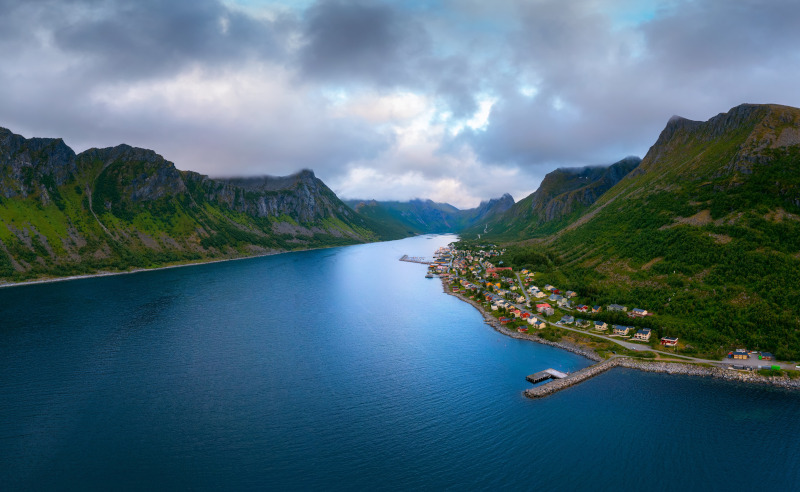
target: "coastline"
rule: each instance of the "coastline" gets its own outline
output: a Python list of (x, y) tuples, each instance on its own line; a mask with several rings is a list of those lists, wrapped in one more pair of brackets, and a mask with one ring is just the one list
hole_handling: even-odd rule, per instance
[[(22, 281), (18, 282), (4, 281), (0, 281), (0, 288), (8, 288), (76, 280), (101, 277), (123, 275), (154, 271), (185, 267), (189, 267), (215, 263), (251, 259), (297, 252), (311, 251), (343, 246), (331, 246), (327, 247), (321, 247), (283, 251), (275, 251), (251, 255), (223, 258), (194, 261), (183, 263), (171, 264), (150, 268), (135, 268), (131, 270), (121, 271), (100, 271), (91, 273), (61, 277), (42, 278)], [(356, 243), (352, 245), (367, 244), (368, 243)]]
[[(492, 327), (495, 331), (512, 338), (534, 342), (559, 348), (582, 356), (596, 362), (609, 361), (608, 367), (602, 370), (620, 367), (648, 372), (699, 377), (707, 377), (735, 382), (767, 386), (795, 391), (800, 390), (800, 379), (792, 379), (787, 376), (779, 377), (768, 377), (752, 372), (745, 372), (715, 367), (702, 366), (678, 361), (672, 362), (653, 360), (636, 359), (628, 357), (620, 357), (613, 359), (604, 359), (591, 349), (574, 343), (562, 341), (555, 342), (544, 339), (535, 334), (525, 334), (509, 330), (500, 324), (499, 320), (486, 311), (482, 305), (457, 293), (449, 291), (445, 279), (441, 279), (443, 291), (475, 307), (483, 316), (486, 324)], [(532, 398), (542, 396), (528, 389), (523, 392), (526, 397)], [(563, 389), (556, 384), (553, 388), (554, 392)], [(554, 381), (538, 388), (549, 386), (558, 382)], [(595, 366), (588, 366), (585, 370)]]

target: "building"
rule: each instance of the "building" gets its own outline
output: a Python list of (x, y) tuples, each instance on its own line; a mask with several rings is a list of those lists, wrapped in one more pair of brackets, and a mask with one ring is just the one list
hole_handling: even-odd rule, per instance
[(633, 317), (643, 317), (648, 315), (648, 311), (643, 309), (635, 308), (631, 310), (630, 316)]
[(556, 294), (552, 294), (549, 298), (550, 301), (557, 302), (559, 301), (564, 298), (560, 295)]
[(589, 311), (589, 306), (585, 305), (579, 305), (577, 308), (578, 311), (581, 312), (585, 313)]
[(575, 325), (579, 327), (583, 327), (591, 325), (590, 324), (590, 322), (588, 320), (580, 319), (575, 319)]
[(624, 336), (628, 335), (629, 331), (630, 331), (631, 327), (619, 325), (614, 325), (613, 328), (613, 333), (616, 335)]
[(661, 345), (669, 347), (673, 347), (677, 345), (678, 341), (678, 338), (666, 337), (662, 337), (661, 340)]
[(563, 316), (559, 322), (559, 323), (566, 324), (570, 324), (574, 323), (575, 320), (573, 316), (569, 315), (564, 315), (566, 316)]
[(616, 304), (612, 304), (608, 306), (608, 311), (617, 311), (626, 312), (628, 307), (620, 305)]
[(774, 359), (773, 354), (772, 354), (768, 352), (762, 352), (760, 356), (761, 359), (764, 360), (772, 360)]
[(651, 334), (651, 329), (647, 328), (642, 328), (637, 331), (633, 338), (636, 340), (645, 341), (649, 341)]
[(592, 309), (592, 313), (597, 313), (601, 312), (601, 307), (599, 306), (593, 306)]
[(594, 324), (594, 330), (599, 331), (605, 331), (608, 327), (608, 325), (603, 321), (595, 321)]
[(551, 307), (549, 307), (542, 310), (541, 313), (546, 316), (553, 316), (555, 313), (554, 309)]
[(537, 312), (543, 312), (544, 309), (549, 309), (551, 308), (550, 304), (546, 303), (540, 303), (542, 304), (537, 304), (536, 307)]
[(736, 349), (733, 353), (733, 358), (736, 359), (748, 359), (749, 355), (746, 349)]

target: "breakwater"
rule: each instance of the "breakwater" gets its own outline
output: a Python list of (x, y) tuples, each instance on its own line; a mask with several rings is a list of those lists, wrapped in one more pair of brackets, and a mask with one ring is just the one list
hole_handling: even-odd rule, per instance
[(554, 380), (548, 383), (526, 390), (524, 395), (530, 398), (540, 398), (554, 393), (573, 385), (578, 384), (603, 372), (619, 364), (620, 358), (613, 358), (598, 363), (570, 374), (565, 378)]

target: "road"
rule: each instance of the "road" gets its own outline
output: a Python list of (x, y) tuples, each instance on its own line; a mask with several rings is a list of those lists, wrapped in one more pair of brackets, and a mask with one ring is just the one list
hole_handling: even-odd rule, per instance
[[(722, 367), (726, 367), (734, 364), (755, 367), (762, 365), (779, 365), (783, 369), (796, 369), (795, 364), (786, 362), (770, 361), (758, 360), (757, 356), (746, 360), (737, 360), (731, 359), (715, 360), (703, 359), (689, 356), (674, 354), (657, 350), (645, 345), (636, 343), (629, 342), (605, 335), (567, 326), (557, 323), (552, 323), (540, 317), (543, 321), (552, 326), (612, 342), (632, 351), (651, 352), (665, 356), (681, 359), (696, 363), (704, 363), (717, 365)], [(530, 296), (526, 290), (518, 272), (514, 272), (520, 288), (530, 305)], [(515, 303), (511, 303), (521, 310), (526, 308)]]

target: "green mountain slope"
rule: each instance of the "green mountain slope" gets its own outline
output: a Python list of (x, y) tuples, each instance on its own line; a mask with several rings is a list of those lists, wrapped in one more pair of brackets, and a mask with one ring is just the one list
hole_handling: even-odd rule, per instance
[(598, 166), (594, 167), (558, 169), (546, 175), (537, 191), (512, 206), (506, 212), (487, 219), (464, 231), (465, 237), (474, 237), (479, 233), (495, 238), (510, 239), (546, 236), (557, 231), (577, 218), (603, 194), (639, 165), (641, 161), (638, 157), (628, 157), (608, 167)]
[(483, 202), (477, 207), (472, 209), (460, 210), (449, 204), (417, 199), (406, 202), (391, 201), (359, 200), (350, 200), (346, 202), (358, 212), (398, 231), (406, 231), (413, 234), (432, 233), (446, 233), (459, 232), (473, 225), (503, 213), (514, 205), (513, 198), (508, 193), (500, 197)]
[(800, 220), (800, 109), (775, 105), (742, 105), (702, 123), (673, 117), (638, 167), (602, 196), (580, 218), (546, 239), (517, 245), (509, 251), (513, 261), (546, 271), (544, 279), (584, 294), (587, 302), (602, 304), (614, 302), (644, 308), (657, 314), (646, 321), (658, 336), (679, 336), (692, 346), (684, 351), (720, 355), (737, 345), (771, 351), (785, 359), (800, 359)]
[(27, 139), (0, 128), (0, 279), (14, 280), (146, 267), (197, 260), (234, 257), (323, 246), (348, 244), (381, 239), (381, 234), (370, 228), (372, 222), (354, 212), (336, 197), (332, 191), (309, 170), (283, 178), (272, 177), (217, 180), (189, 171), (181, 171), (153, 151), (122, 145), (113, 148), (91, 149), (77, 155), (59, 139)]

